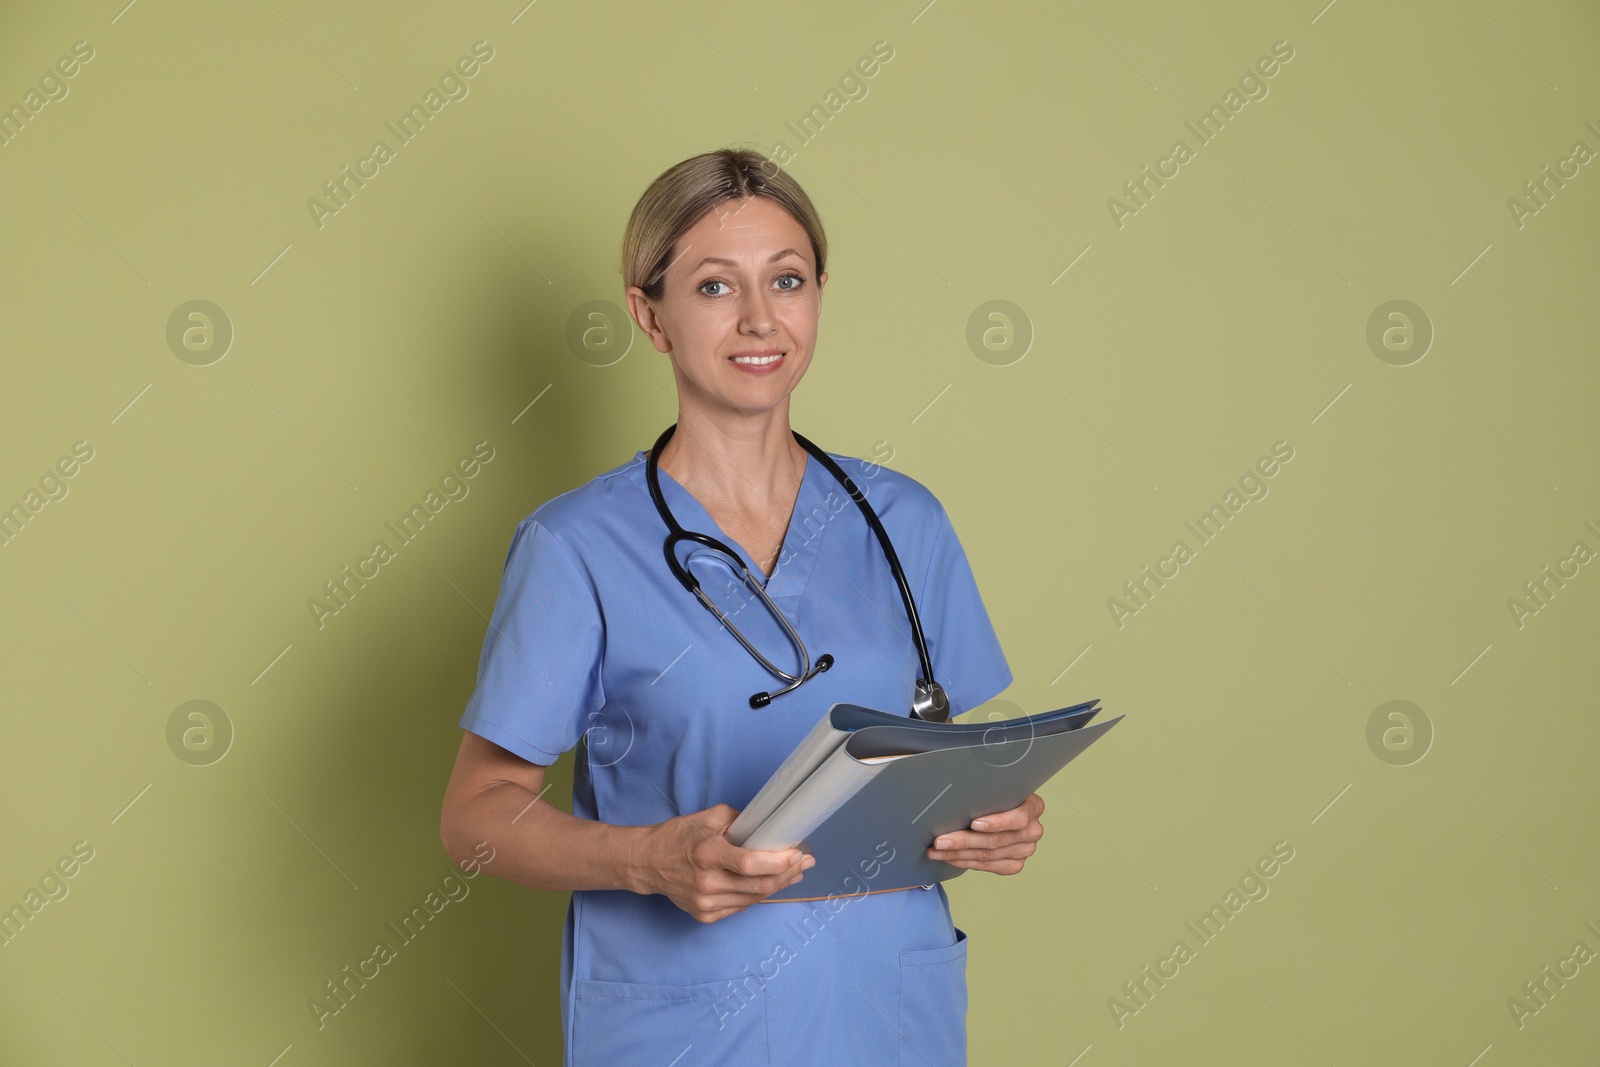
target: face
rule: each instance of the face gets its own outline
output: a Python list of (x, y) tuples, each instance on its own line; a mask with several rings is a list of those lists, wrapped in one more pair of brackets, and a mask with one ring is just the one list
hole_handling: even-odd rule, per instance
[(678, 389), (680, 417), (754, 415), (786, 408), (789, 394), (797, 386), (812, 358), (820, 312), (820, 296), (828, 275), (816, 276), (810, 242), (802, 226), (780, 206), (764, 196), (720, 202), (679, 240), (666, 274), (662, 299), (651, 303), (637, 286), (627, 289), (630, 310), (659, 352), (670, 354)]

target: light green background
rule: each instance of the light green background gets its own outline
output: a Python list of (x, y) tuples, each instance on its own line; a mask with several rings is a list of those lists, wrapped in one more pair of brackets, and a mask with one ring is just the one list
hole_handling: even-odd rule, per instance
[[(970, 1051), (974, 1064), (1592, 1065), (1600, 1048), (1600, 963), (1590, 963), (1519, 1029), (1506, 1003), (1600, 924), (1596, 756), (1600, 564), (1590, 563), (1519, 629), (1506, 602), (1581, 539), (1600, 551), (1595, 405), (1600, 164), (1590, 163), (1520, 228), (1506, 202), (1581, 140), (1600, 151), (1599, 11), (1586, 3), (1115, 4), (562, 4), (109, 3), (0, 6), (0, 105), (15, 102), (82, 39), (95, 55), (0, 153), (1, 505), (16, 504), (79, 439), (95, 456), (0, 554), (5, 722), (0, 907), (16, 905), (78, 840), (95, 855), (0, 953), (0, 1059), (9, 1064), (547, 1064), (558, 1061), (557, 962), (564, 898), (481, 876), (322, 1030), (306, 1005), (451, 870), (438, 838), (439, 807), (512, 527), (542, 501), (626, 460), (674, 419), (671, 371), (641, 335), (614, 366), (586, 364), (566, 344), (569, 316), (588, 300), (622, 301), (617, 252), (628, 211), (656, 173), (700, 150), (787, 141), (834, 245), (817, 356), (794, 400), (794, 426), (832, 451), (865, 456), (879, 440), (950, 508), (1017, 679), (992, 712), (1042, 711), (1095, 695), (1126, 722), (1045, 789), (1047, 837), (1019, 878), (970, 873), (949, 885), (958, 924), (970, 932)], [(481, 439), (496, 457), (399, 558), (319, 631), (305, 604)], [(318, 229), (305, 204), (480, 39), (495, 57), (339, 214)], [(1295, 58), (1123, 228), (1106, 205), (1281, 39)], [(1106, 1003), (1159, 958), (1279, 840), (1295, 850), (1269, 887), (1120, 1029)], [(1106, 606), (1281, 439), (1295, 459), (1122, 628)], [(1395, 298), (1417, 303), (1437, 333), (1424, 359), (1397, 368), (1367, 348), (1367, 318)], [(237, 334), (221, 361), (193, 367), (167, 347), (168, 317), (196, 298), (221, 306)], [(1392, 767), (1367, 746), (1368, 717), (1394, 698), (1420, 705), (1436, 733), (1422, 761)], [(168, 719), (195, 699), (217, 703), (236, 731), (225, 759), (196, 768), (168, 748)], [(1035, 336), (1023, 359), (995, 367), (967, 347), (969, 316), (996, 298), (1020, 306)], [(895, 55), (809, 144), (787, 131), (880, 39)]]

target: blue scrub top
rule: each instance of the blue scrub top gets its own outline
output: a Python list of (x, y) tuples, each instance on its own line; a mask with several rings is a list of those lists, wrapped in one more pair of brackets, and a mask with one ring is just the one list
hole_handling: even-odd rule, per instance
[[(662, 549), (667, 529), (649, 497), (642, 449), (633, 459), (538, 507), (514, 531), (472, 694), (459, 725), (536, 764), (548, 765), (576, 746), (573, 809), (578, 816), (621, 825), (653, 824), (723, 803), (742, 809), (831, 704), (845, 702), (908, 713), (919, 664), (903, 602), (879, 542), (841, 484), (810, 455), (782, 549), (765, 589), (816, 659), (831, 652), (834, 666), (759, 711), (749, 707), (749, 696), (781, 686), (670, 573)], [(572, 892), (563, 935), (560, 994), (567, 1065), (922, 1064), (965, 1063), (966, 935), (952, 924), (944, 887), (872, 892), (870, 857), (860, 878), (848, 886), (801, 885), (825, 900), (759, 903), (710, 924), (699, 923), (664, 896), (607, 890)], [(863, 491), (889, 535), (916, 601), (934, 669), (956, 716), (1001, 693), (1013, 678), (959, 541), (939, 500), (917, 480), (882, 466), (829, 452)], [(718, 555), (680, 542), (679, 556), (762, 655), (795, 674), (799, 655), (777, 619)], [(760, 581), (761, 569), (687, 490), (662, 469), (660, 488), (679, 525), (728, 543)]]

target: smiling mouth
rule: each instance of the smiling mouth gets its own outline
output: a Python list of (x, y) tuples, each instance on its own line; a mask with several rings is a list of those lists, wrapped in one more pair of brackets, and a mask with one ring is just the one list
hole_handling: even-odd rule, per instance
[(785, 352), (769, 356), (740, 356), (730, 357), (731, 361), (744, 365), (752, 365), (759, 366), (774, 363), (784, 358)]

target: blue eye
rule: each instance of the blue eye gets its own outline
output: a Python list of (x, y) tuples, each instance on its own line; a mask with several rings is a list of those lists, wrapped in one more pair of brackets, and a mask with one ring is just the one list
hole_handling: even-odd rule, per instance
[[(777, 281), (781, 282), (787, 279), (797, 284), (779, 287), (781, 292), (792, 293), (798, 291), (805, 283), (804, 277), (794, 272), (789, 272), (780, 276)], [(696, 290), (704, 295), (714, 297), (722, 294), (706, 292), (706, 286), (726, 286), (726, 283), (718, 279), (707, 279)]]

